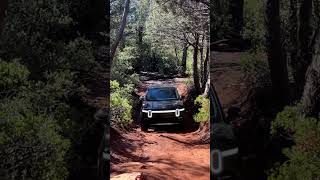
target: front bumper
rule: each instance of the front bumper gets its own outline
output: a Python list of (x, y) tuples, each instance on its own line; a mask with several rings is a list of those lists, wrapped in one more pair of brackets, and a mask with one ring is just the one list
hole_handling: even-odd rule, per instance
[(181, 118), (183, 116), (183, 112), (186, 110), (183, 108), (179, 108), (181, 109), (169, 110), (142, 110), (143, 116), (149, 119), (166, 118)]

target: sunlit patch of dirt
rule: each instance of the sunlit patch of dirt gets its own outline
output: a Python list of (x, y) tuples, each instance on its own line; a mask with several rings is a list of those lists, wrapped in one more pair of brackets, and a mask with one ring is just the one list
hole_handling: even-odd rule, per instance
[[(130, 146), (122, 146), (123, 152), (122, 156), (129, 156), (131, 157), (120, 161), (116, 159), (117, 157), (113, 155), (113, 151), (111, 151), (111, 177), (114, 177), (120, 174), (132, 172), (141, 172), (143, 175), (143, 179), (151, 180), (174, 179), (192, 180), (194, 179), (205, 180), (210, 179), (210, 149), (209, 144), (204, 145), (195, 143), (198, 138), (197, 133), (192, 133), (178, 134), (167, 132), (141, 132), (138, 128), (124, 136), (122, 140), (130, 144)], [(118, 141), (119, 145), (124, 143)], [(116, 148), (111, 145), (111, 149)]]

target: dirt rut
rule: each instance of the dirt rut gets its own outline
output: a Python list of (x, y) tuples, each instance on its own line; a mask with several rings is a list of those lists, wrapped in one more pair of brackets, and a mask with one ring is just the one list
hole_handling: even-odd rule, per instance
[(119, 157), (124, 155), (123, 154), (113, 155), (111, 161), (119, 163), (111, 163), (111, 177), (121, 173), (136, 172), (143, 172), (143, 179), (157, 180), (170, 179), (176, 180), (181, 179), (186, 180), (190, 179), (191, 180), (195, 179), (204, 180), (210, 179), (210, 149), (209, 145), (202, 145), (196, 143), (199, 136), (196, 132), (180, 134), (177, 133), (156, 131), (146, 132), (141, 132), (139, 128), (122, 136), (122, 141), (131, 142), (132, 147), (128, 149), (126, 157)]

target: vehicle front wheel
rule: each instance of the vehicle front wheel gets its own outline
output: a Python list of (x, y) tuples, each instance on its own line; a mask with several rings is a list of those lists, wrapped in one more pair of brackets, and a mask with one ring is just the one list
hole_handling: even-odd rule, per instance
[(148, 131), (148, 128), (149, 126), (146, 122), (142, 121), (141, 124), (141, 131), (146, 132)]

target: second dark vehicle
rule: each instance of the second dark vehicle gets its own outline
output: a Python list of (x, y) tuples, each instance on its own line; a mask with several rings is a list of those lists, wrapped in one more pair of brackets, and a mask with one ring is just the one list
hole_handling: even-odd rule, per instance
[[(221, 105), (216, 92), (212, 84), (211, 84), (209, 93), (210, 101), (211, 140), (211, 179), (235, 179), (239, 177), (240, 161), (239, 151), (238, 144), (234, 131), (235, 130), (229, 122), (227, 122)], [(232, 109), (230, 109), (228, 116), (232, 115)]]
[(183, 120), (184, 113), (185, 109), (181, 98), (175, 86), (156, 86), (154, 87), (149, 87), (146, 92), (146, 95), (141, 97), (140, 98), (142, 102), (141, 115), (141, 131), (147, 131), (151, 124), (180, 124)]

